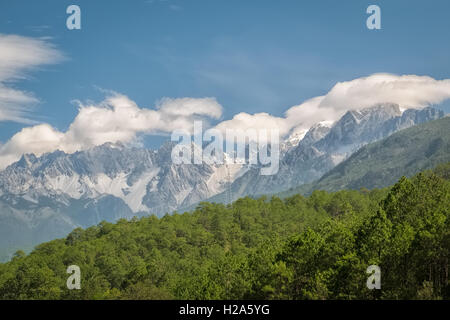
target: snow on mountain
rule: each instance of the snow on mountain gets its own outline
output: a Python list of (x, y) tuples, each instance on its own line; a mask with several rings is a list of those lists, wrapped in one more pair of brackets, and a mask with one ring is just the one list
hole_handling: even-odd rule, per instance
[(109, 221), (147, 214), (161, 215), (192, 206), (201, 201), (207, 200), (227, 202), (242, 196), (278, 192), (317, 179), (365, 144), (381, 139), (399, 130), (424, 122), (443, 117), (443, 113), (432, 108), (401, 111), (397, 105), (385, 104), (357, 111), (349, 111), (335, 123), (320, 122), (308, 130), (295, 132), (281, 143), (280, 169), (276, 175), (262, 176), (258, 165), (235, 163), (228, 154), (224, 154), (225, 164), (209, 165), (205, 163), (176, 165), (172, 162), (171, 153), (174, 143), (166, 142), (157, 151), (109, 143), (84, 151), (67, 154), (59, 150), (37, 157), (32, 154), (24, 154), (20, 160), (0, 172), (0, 239), (3, 247), (14, 245), (29, 245), (63, 236), (76, 227), (87, 227), (98, 223), (103, 220)]
[(280, 154), (283, 155), (290, 150), (291, 150), (299, 144), (304, 138), (308, 131), (307, 129), (303, 129), (303, 130), (296, 131), (290, 134), (287, 139), (286, 139), (280, 143)]
[[(94, 199), (103, 195), (109, 195), (122, 199), (134, 213), (143, 212), (162, 214), (174, 210), (181, 205), (190, 205), (190, 198), (194, 201), (201, 200), (222, 192), (228, 183), (242, 173), (243, 164), (216, 165), (212, 166), (206, 164), (196, 165), (174, 165), (171, 160), (171, 148), (173, 144), (167, 143), (157, 152), (145, 149), (129, 148), (119, 145), (107, 144), (85, 151), (69, 154), (59, 151), (46, 154), (38, 158), (31, 154), (26, 154), (16, 163), (11, 165), (0, 173), (0, 193), (20, 195), (31, 201), (38, 201), (39, 197), (45, 196), (57, 199), (61, 196), (73, 199)], [(151, 197), (158, 193), (157, 199), (163, 203), (155, 203)], [(164, 192), (168, 197), (159, 199)]]

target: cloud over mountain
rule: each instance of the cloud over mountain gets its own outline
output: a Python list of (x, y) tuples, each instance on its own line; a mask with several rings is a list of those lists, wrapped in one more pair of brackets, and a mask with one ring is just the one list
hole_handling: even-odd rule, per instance
[(140, 133), (149, 134), (169, 133), (180, 128), (192, 131), (194, 120), (218, 119), (222, 113), (222, 106), (213, 98), (180, 98), (176, 99), (168, 98), (161, 99), (154, 109), (141, 108), (133, 101), (123, 95), (115, 93), (96, 105), (86, 105), (80, 104), (79, 112), (67, 131), (62, 133), (48, 124), (41, 124), (25, 128), (18, 132), (6, 143), (0, 147), (0, 169), (20, 158), (23, 153), (34, 153), (38, 155), (58, 149), (70, 153), (80, 150), (84, 150), (108, 142), (121, 142), (125, 143), (134, 142)]
[(321, 121), (337, 121), (346, 111), (359, 109), (385, 103), (396, 103), (402, 108), (414, 108), (419, 109), (434, 104), (438, 104), (450, 98), (450, 79), (437, 80), (427, 76), (407, 75), (399, 75), (380, 73), (348, 81), (338, 83), (325, 95), (312, 98), (299, 105), (289, 108), (285, 113), (284, 118), (276, 117), (263, 113), (252, 114), (240, 113), (229, 120), (221, 123), (216, 127), (221, 130), (238, 127), (242, 129), (264, 127), (269, 128), (278, 127), (280, 134), (286, 134), (291, 131), (302, 131)]

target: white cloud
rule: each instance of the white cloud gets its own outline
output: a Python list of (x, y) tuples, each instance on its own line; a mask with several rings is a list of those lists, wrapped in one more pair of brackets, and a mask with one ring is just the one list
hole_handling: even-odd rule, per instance
[(235, 116), (230, 120), (221, 123), (216, 127), (223, 131), (228, 128), (232, 129), (237, 128), (243, 129), (264, 127), (269, 128), (277, 127), (282, 135), (292, 132), (298, 132), (309, 128), (316, 123), (322, 121), (337, 121), (346, 111), (360, 109), (383, 103), (394, 103), (399, 104), (401, 108), (422, 108), (434, 104), (438, 104), (450, 98), (450, 79), (436, 80), (427, 76), (383, 74), (373, 74), (373, 75), (349, 81), (337, 83), (326, 95), (312, 98), (299, 105), (289, 108), (285, 113), (285, 118), (275, 117), (265, 113), (250, 114), (246, 113), (241, 113)]
[(66, 132), (61, 132), (47, 124), (42, 124), (25, 128), (16, 134), (6, 143), (0, 147), (0, 168), (4, 168), (9, 164), (19, 159), (23, 153), (34, 153), (38, 155), (58, 149), (69, 153), (90, 148), (108, 142), (122, 142), (126, 143), (135, 141), (139, 133), (151, 134), (170, 133), (176, 129), (183, 128), (192, 132), (194, 120), (199, 119), (206, 121), (210, 119), (219, 119), (222, 113), (222, 106), (213, 98), (181, 98), (177, 99), (165, 98), (158, 102), (155, 109), (140, 108), (137, 104), (124, 95), (113, 94), (98, 105), (81, 105), (78, 114)]
[(19, 90), (11, 87), (12, 83), (22, 79), (26, 78), (26, 72), (31, 70), (41, 65), (56, 63), (62, 60), (62, 54), (57, 50), (45, 39), (38, 39), (13, 35), (6, 35), (0, 34), (0, 121), (11, 121), (27, 123), (33, 123), (26, 116), (30, 106), (38, 102), (38, 99), (34, 97), (31, 93)]
[(403, 107), (414, 108), (422, 108), (432, 104), (439, 103), (446, 99), (450, 99), (450, 79), (440, 80), (436, 80), (427, 76), (405, 75), (400, 76), (391, 74), (375, 74), (368, 77), (361, 78), (350, 81), (337, 83), (321, 102), (319, 108), (333, 108), (341, 111), (344, 110), (372, 106), (376, 104), (388, 102), (398, 104)]
[(59, 132), (46, 123), (34, 126), (24, 128), (13, 136), (8, 142), (0, 146), (0, 168), (3, 168), (19, 159), (22, 154), (28, 153), (32, 153), (39, 155), (45, 152), (60, 149), (61, 143), (64, 137), (63, 133)]
[(236, 130), (242, 129), (240, 130), (254, 129), (258, 131), (265, 129), (269, 130), (274, 129), (279, 129), (281, 135), (285, 135), (289, 132), (289, 128), (286, 124), (286, 118), (275, 117), (267, 113), (257, 113), (252, 115), (247, 113), (242, 112), (237, 114), (230, 120), (224, 121), (218, 124), (215, 128), (223, 132), (227, 131), (225, 129)]

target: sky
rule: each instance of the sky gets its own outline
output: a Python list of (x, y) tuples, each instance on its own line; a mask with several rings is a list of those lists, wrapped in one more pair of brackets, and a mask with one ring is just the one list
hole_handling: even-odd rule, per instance
[[(303, 130), (317, 121), (334, 120), (346, 110), (384, 102), (393, 102), (419, 108), (435, 103), (446, 112), (450, 112), (450, 43), (448, 36), (450, 29), (450, 2), (446, 0), (347, 1), (251, 0), (70, 0), (1, 0), (0, 5), (0, 167), (7, 165), (24, 152), (47, 152), (57, 148), (70, 152), (113, 139), (131, 143), (138, 138), (145, 146), (156, 147), (176, 126), (189, 127), (194, 119), (204, 119), (219, 129), (281, 126), (283, 134), (287, 135), (298, 129)], [(81, 9), (81, 30), (68, 30), (66, 26), (66, 7), (76, 3)], [(381, 9), (381, 30), (370, 30), (366, 27), (367, 7), (376, 3)]]

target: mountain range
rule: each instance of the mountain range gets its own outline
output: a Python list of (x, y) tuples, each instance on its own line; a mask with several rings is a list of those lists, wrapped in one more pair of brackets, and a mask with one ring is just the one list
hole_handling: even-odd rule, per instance
[(380, 140), (389, 136), (393, 133), (406, 128), (443, 117), (444, 113), (431, 107), (420, 110), (410, 109), (402, 111), (397, 104), (384, 104), (356, 111), (348, 111), (335, 124), (320, 123), (310, 128), (306, 133), (303, 139), (295, 146), (286, 151), (280, 162), (280, 169), (276, 175), (268, 176), (259, 175), (257, 168), (252, 168), (233, 182), (227, 192), (212, 197), (209, 201), (216, 202), (225, 202), (226, 197), (234, 200), (247, 195), (256, 196), (281, 192), (317, 180), (356, 151), (366, 144)]
[[(174, 165), (171, 160), (171, 153), (174, 143), (168, 142), (156, 150), (128, 147), (118, 143), (108, 143), (91, 149), (70, 154), (59, 151), (44, 154), (38, 157), (32, 154), (25, 154), (19, 160), (0, 172), (0, 260), (6, 259), (18, 248), (29, 248), (38, 243), (64, 236), (76, 227), (86, 227), (97, 224), (103, 220), (110, 221), (149, 214), (163, 215), (178, 210), (190, 209), (201, 201), (228, 202), (247, 195), (254, 196), (279, 192), (315, 181), (347, 159), (363, 146), (387, 137), (400, 130), (444, 117), (443, 112), (433, 108), (401, 110), (396, 104), (384, 104), (356, 111), (348, 111), (335, 123), (320, 122), (303, 134), (288, 137), (281, 146), (282, 154), (278, 173), (271, 176), (261, 176), (259, 166), (227, 163), (220, 165), (197, 164), (187, 165)], [(436, 148), (440, 148), (440, 142), (436, 140)]]

